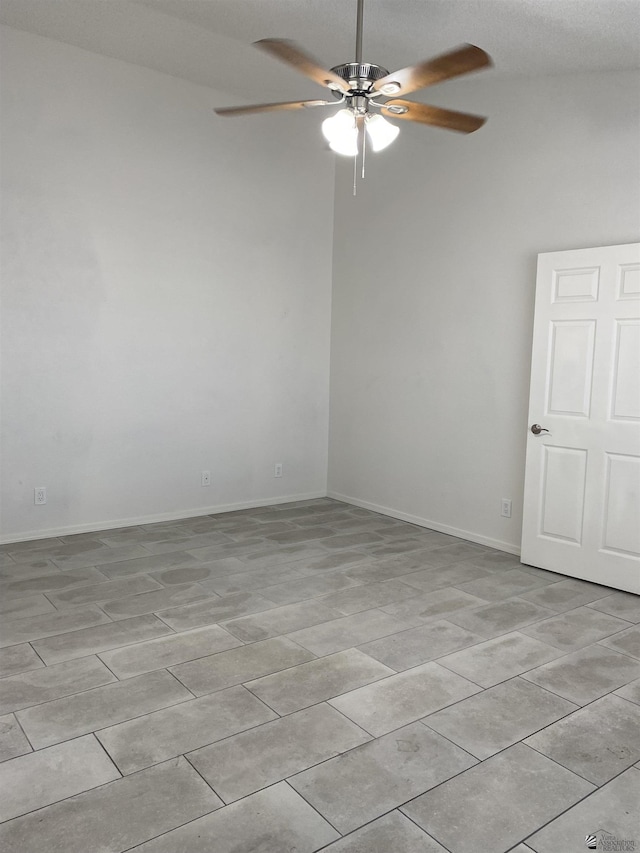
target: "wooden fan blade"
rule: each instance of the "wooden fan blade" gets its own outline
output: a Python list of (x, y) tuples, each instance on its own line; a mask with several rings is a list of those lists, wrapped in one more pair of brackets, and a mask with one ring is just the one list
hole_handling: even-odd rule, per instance
[(299, 101), (261, 104), (234, 107), (220, 108), (215, 109), (216, 114), (223, 116), (232, 116), (252, 114), (265, 112), (295, 110), (305, 108), (329, 105), (330, 102), (323, 100), (309, 100), (305, 101)]
[(325, 69), (314, 59), (307, 54), (291, 40), (270, 38), (257, 41), (254, 45), (272, 55), (322, 86), (343, 91), (349, 91), (349, 84), (332, 71)]
[[(389, 118), (412, 121), (469, 134), (480, 128), (486, 121), (485, 117), (445, 109), (401, 99), (392, 99), (382, 106), (382, 113)], [(394, 107), (405, 110), (402, 112), (394, 112)]]
[[(396, 71), (374, 82), (372, 89), (389, 95), (406, 94), (467, 73), (492, 65), (491, 59), (485, 51), (471, 44), (467, 44), (450, 52), (419, 64)], [(391, 87), (394, 83), (398, 85), (391, 92)]]

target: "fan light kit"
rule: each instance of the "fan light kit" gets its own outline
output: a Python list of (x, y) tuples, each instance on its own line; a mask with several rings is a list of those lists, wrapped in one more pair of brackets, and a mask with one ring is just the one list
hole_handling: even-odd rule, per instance
[[(381, 66), (362, 61), (362, 39), (364, 0), (357, 0), (355, 62), (346, 63), (327, 70), (290, 40), (273, 38), (256, 41), (255, 45), (329, 90), (341, 108), (322, 123), (322, 132), (332, 150), (339, 154), (354, 157), (354, 196), (356, 192), (357, 160), (361, 156), (363, 178), (367, 138), (373, 151), (383, 150), (398, 137), (399, 128), (386, 118), (406, 120), (469, 134), (479, 128), (487, 121), (483, 117), (435, 107), (397, 97), (492, 65), (491, 58), (481, 48), (467, 44), (440, 56), (391, 73)], [(233, 116), (267, 112), (336, 106), (334, 100), (306, 100), (215, 109), (219, 116)]]

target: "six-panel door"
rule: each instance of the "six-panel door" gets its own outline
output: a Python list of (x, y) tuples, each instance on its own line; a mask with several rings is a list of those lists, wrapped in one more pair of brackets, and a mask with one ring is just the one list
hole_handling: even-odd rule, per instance
[(550, 431), (534, 435), (529, 428), (525, 478), (522, 562), (633, 592), (640, 593), (640, 243), (538, 255), (537, 283), (528, 427), (536, 423)]

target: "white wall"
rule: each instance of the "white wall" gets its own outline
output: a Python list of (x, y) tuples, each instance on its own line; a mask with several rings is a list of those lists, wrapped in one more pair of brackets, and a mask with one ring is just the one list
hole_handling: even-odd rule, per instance
[[(317, 144), (317, 128), (301, 114), (232, 121), (215, 117), (211, 107), (233, 100), (203, 87), (6, 27), (3, 32), (3, 322), (2, 536), (5, 541), (110, 526), (146, 518), (193, 515), (236, 504), (262, 504), (289, 497), (326, 493), (333, 172), (333, 158)], [(47, 486), (48, 505), (34, 507), (33, 488)], [(211, 469), (212, 487), (200, 487), (200, 470)], [(282, 481), (272, 477), (275, 462), (285, 463)]]
[[(338, 169), (333, 210), (333, 159), (318, 143), (318, 124), (301, 114), (232, 121), (214, 117), (211, 107), (234, 100), (184, 81), (8, 28), (3, 29), (3, 323), (2, 539), (13, 540), (325, 493), (327, 462), (327, 421), (332, 223), (334, 219), (330, 493), (510, 550), (519, 547), (535, 265), (537, 252), (639, 239), (638, 75), (626, 72), (511, 81), (490, 77), (449, 84), (430, 91), (428, 101), (490, 115), (489, 125), (468, 138), (405, 123), (393, 148), (368, 160), (367, 177), (354, 201), (348, 164)], [(513, 519), (499, 518), (501, 496), (514, 499)], [(33, 487), (47, 485), (48, 505), (33, 506)], [(212, 470), (212, 487), (200, 487), (200, 470)], [(273, 464), (283, 461), (286, 477), (274, 481)]]
[[(426, 101), (491, 116), (486, 127), (467, 137), (404, 123), (394, 148), (368, 158), (366, 179), (353, 200), (349, 167), (337, 169), (334, 246), (329, 494), (516, 552), (520, 541), (536, 257), (539, 252), (637, 241), (640, 232), (639, 75), (632, 72), (502, 80), (489, 75), (425, 92)], [(513, 499), (513, 518), (500, 518), (500, 498)]]

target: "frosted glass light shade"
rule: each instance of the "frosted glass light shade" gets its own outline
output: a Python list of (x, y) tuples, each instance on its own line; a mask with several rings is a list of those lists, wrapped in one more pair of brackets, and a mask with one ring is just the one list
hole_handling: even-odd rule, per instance
[(399, 133), (399, 128), (384, 119), (381, 115), (376, 114), (367, 116), (365, 125), (372, 147), (374, 151), (379, 151), (385, 148), (395, 140)]
[(342, 109), (322, 123), (322, 132), (329, 143), (331, 149), (340, 154), (347, 156), (356, 156), (358, 148), (358, 133), (353, 112), (347, 109)]

